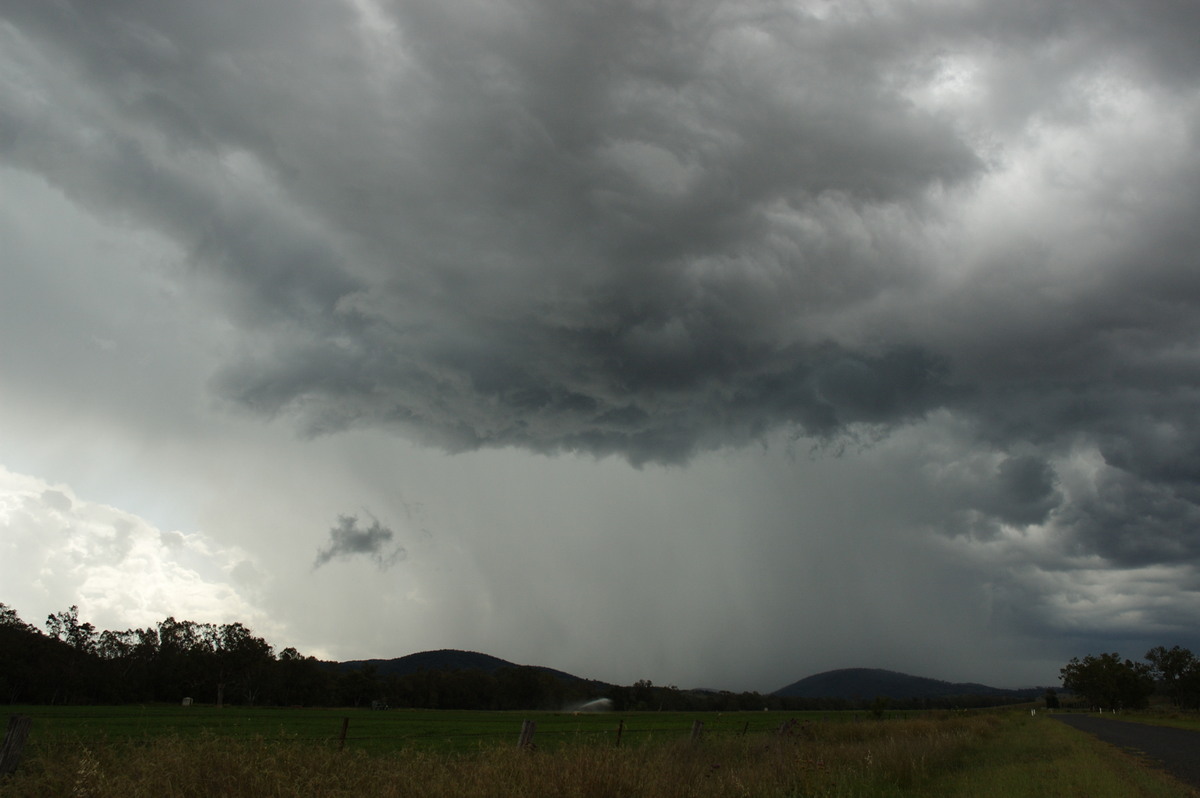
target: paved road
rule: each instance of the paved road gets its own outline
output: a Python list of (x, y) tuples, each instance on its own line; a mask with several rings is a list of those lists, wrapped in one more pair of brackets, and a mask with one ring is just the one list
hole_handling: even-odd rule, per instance
[(1200, 788), (1200, 731), (1136, 723), (1087, 715), (1055, 714), (1052, 717), (1119, 747), (1132, 750), (1154, 761), (1178, 780), (1194, 787)]

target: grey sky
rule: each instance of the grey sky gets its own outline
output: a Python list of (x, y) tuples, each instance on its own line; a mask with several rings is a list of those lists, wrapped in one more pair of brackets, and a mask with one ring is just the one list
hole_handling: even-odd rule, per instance
[[(253, 4), (4, 0), (0, 12), (0, 454), (6, 480), (0, 517), (9, 603), (31, 621), (75, 603), (93, 624), (122, 627), (195, 610), (247, 623), (276, 642), (334, 658), (399, 656), (425, 647), (469, 648), (603, 678), (770, 690), (822, 668), (865, 665), (1003, 685), (1053, 681), (1067, 656), (1118, 647), (1127, 654), (1196, 640), (1200, 433), (1197, 423), (1200, 74), (1200, 9), (1184, 0), (1080, 2), (426, 2), (267, 0)], [(70, 564), (50, 548), (58, 535), (80, 553)]]

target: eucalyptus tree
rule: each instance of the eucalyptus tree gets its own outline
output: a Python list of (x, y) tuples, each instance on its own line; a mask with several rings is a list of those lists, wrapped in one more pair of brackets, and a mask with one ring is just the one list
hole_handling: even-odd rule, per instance
[(1085, 698), (1094, 706), (1103, 708), (1124, 709), (1143, 707), (1155, 690), (1151, 667), (1145, 663), (1123, 660), (1114, 652), (1087, 656), (1082, 659), (1074, 658), (1060, 670), (1063, 687)]

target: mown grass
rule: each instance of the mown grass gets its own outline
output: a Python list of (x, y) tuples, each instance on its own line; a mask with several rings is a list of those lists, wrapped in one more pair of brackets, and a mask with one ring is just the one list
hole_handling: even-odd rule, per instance
[(1194, 712), (1187, 712), (1171, 709), (1150, 709), (1152, 710), (1136, 711), (1117, 714), (1111, 717), (1119, 720), (1172, 727), (1196, 731), (1200, 731), (1200, 715)]
[(1114, 747), (1044, 715), (1037, 718), (1010, 716), (996, 734), (984, 744), (971, 749), (952, 761), (914, 795), (931, 798), (1059, 798), (1063, 796), (1085, 796), (1089, 798), (1171, 798), (1200, 795), (1196, 791)]
[(540, 796), (570, 798), (663, 798), (841, 796), (888, 798), (895, 796), (1104, 796), (1176, 798), (1193, 792), (1053, 720), (1016, 713), (964, 715), (946, 713), (905, 720), (801, 723), (786, 737), (762, 731), (707, 735), (698, 742), (675, 730), (617, 746), (580, 737), (554, 746), (520, 751), (512, 740), (477, 744), (472, 751), (406, 746), (381, 754), (338, 748), (285, 734), (246, 736), (207, 732), (144, 737), (57, 735), (32, 749), (16, 775), (0, 785), (0, 796), (158, 797), (223, 796), (410, 796), (417, 798)]

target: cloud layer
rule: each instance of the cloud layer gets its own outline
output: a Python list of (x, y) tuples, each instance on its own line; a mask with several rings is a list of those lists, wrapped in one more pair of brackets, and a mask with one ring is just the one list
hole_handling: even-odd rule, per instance
[[(147, 249), (174, 253), (144, 269), (195, 315), (176, 346), (205, 399), (224, 414), (285, 423), (308, 437), (380, 430), (448, 451), (615, 456), (638, 467), (685, 466), (755, 444), (815, 446), (827, 457), (887, 446), (857, 464), (906, 463), (920, 508), (895, 497), (874, 524), (893, 514), (967, 561), (1012, 569), (997, 589), (1015, 626), (1051, 635), (1072, 626), (1133, 632), (1134, 624), (1060, 603), (1070, 594), (1102, 596), (1107, 580), (1133, 585), (1129, 618), (1176, 629), (1200, 553), (1200, 427), (1197, 422), (1199, 355), (1200, 90), (1199, 9), (1184, 0), (988, 4), (961, 0), (894, 3), (628, 0), (604, 4), (519, 0), (482, 3), (263, 0), (252, 8), (227, 0), (192, 6), (15, 0), (0, 10), (0, 164), (42, 178), (92, 216), (159, 241)], [(319, 546), (315, 566), (361, 553), (384, 568), (406, 549), (393, 541), (395, 521), (362, 527), (347, 515)], [(50, 384), (55, 372), (13, 348), (7, 360)], [(106, 353), (127, 343), (106, 333), (93, 342)], [(30, 275), (13, 289), (50, 291)], [(1168, 602), (1153, 584), (1184, 590)]]
[[(274, 47), (283, 31), (231, 26), (234, 7), (206, 9), (203, 24), (149, 7), (113, 13), (82, 6), (65, 15), (35, 6), (11, 43), (30, 59), (46, 39), (63, 50), (41, 64), (82, 98), (66, 107), (44, 108), (33, 89), (13, 118), (7, 153), (19, 162), (39, 165), (81, 199), (143, 216), (185, 245), (199, 266), (223, 278), (255, 343), (223, 369), (216, 384), (227, 397), (263, 412), (295, 411), (313, 431), (361, 423), (397, 425), (454, 449), (496, 444), (620, 453), (634, 460), (681, 460), (700, 448), (746, 442), (783, 423), (820, 436), (857, 422), (884, 423), (911, 418), (946, 398), (938, 357), (903, 339), (850, 349), (814, 317), (847, 311), (920, 272), (920, 242), (905, 207), (977, 175), (983, 165), (946, 119), (921, 108), (887, 85), (891, 54), (847, 21), (821, 23), (806, 14), (761, 7), (591, 9), (530, 4), (471, 10), (407, 3), (393, 8), (335, 7), (313, 19), (300, 15), (291, 48)], [(866, 62), (847, 75), (832, 60), (852, 62), (855, 49)], [(47, 151), (61, 148), (77, 153), (68, 163)], [(318, 89), (336, 75), (337, 92)]]

